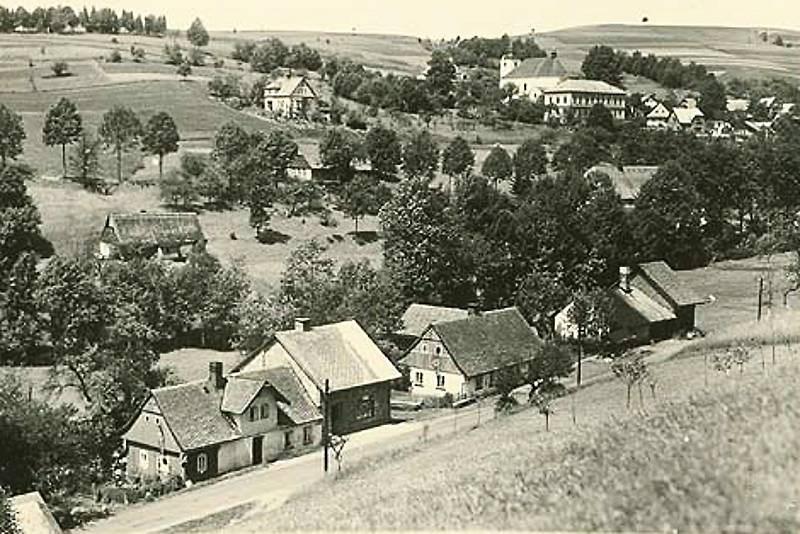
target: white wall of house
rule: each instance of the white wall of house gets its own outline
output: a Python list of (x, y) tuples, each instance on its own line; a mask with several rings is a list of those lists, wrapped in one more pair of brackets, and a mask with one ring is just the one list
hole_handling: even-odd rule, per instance
[(312, 181), (312, 168), (287, 168), (287, 173), (290, 178), (302, 181)]
[(274, 342), (246, 364), (239, 372), (243, 373), (253, 371), (282, 367), (289, 367), (293, 369), (315, 405), (320, 406), (321, 400), (321, 395), (319, 390), (311, 379), (294, 360), (284, 348), (278, 342)]
[(544, 91), (553, 88), (561, 82), (562, 77), (533, 77), (529, 78), (502, 78), (500, 81), (500, 88), (504, 88), (505, 86), (512, 85), (516, 87), (519, 95), (523, 95), (535, 101), (544, 95)]
[(455, 373), (438, 372), (436, 371), (412, 367), (410, 370), (411, 387), (410, 391), (412, 395), (430, 397), (441, 397), (448, 393), (457, 398), (465, 394), (464, 386), (465, 382), (463, 375)]
[(242, 414), (230, 414), (240, 432), (245, 435), (266, 434), (277, 427), (277, 402), (271, 390), (264, 388), (245, 409)]
[(221, 444), (218, 453), (218, 474), (226, 473), (252, 464), (252, 438), (245, 438)]
[(411, 385), (410, 393), (416, 396), (441, 397), (448, 393), (457, 398), (464, 396), (464, 387), (465, 378), (455, 363), (451, 355), (435, 330), (429, 328), (415, 343), (409, 351), (415, 363), (409, 365)]

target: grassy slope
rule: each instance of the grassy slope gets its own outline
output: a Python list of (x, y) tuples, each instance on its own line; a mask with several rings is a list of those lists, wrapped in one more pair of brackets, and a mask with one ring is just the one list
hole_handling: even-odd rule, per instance
[(660, 382), (658, 403), (645, 396), (645, 414), (639, 411), (639, 400), (634, 400), (634, 411), (625, 413), (623, 385), (613, 380), (585, 388), (576, 395), (579, 427), (571, 425), (568, 397), (557, 402), (551, 432), (544, 432), (542, 418), (532, 410), (501, 418), (467, 434), (417, 446), (412, 452), (356, 465), (337, 480), (320, 485), (276, 511), (264, 512), (235, 527), (244, 531), (279, 530), (464, 529), (663, 531), (672, 529), (712, 532), (728, 527), (766, 532), (795, 531), (800, 525), (797, 509), (800, 489), (794, 482), (800, 459), (796, 453), (795, 430), (800, 420), (800, 401), (794, 393), (800, 381), (796, 354), (780, 350), (778, 367), (768, 367), (768, 381), (757, 364), (748, 365), (743, 376), (714, 374), (707, 389), (703, 388), (703, 359), (699, 356), (670, 360), (653, 367)]
[[(570, 70), (578, 73), (584, 56), (593, 45), (602, 44), (629, 51), (640, 50), (644, 53), (676, 57), (687, 63), (691, 61), (704, 64), (711, 70), (737, 76), (782, 76), (800, 78), (800, 51), (797, 47), (785, 48), (762, 42), (758, 39), (758, 33), (763, 29), (686, 26), (624, 25), (611, 24), (603, 25), (575, 27), (537, 35), (537, 40), (542, 47), (558, 50), (560, 56)], [(770, 30), (771, 35), (780, 34), (787, 42), (800, 43), (800, 32), (788, 30)]]

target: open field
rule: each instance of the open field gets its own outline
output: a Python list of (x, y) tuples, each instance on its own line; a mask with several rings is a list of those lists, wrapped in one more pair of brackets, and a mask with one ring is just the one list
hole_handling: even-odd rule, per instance
[(797, 509), (800, 493), (794, 479), (800, 463), (793, 432), (800, 420), (800, 402), (794, 392), (800, 383), (797, 348), (780, 350), (778, 366), (769, 365), (764, 373), (756, 363), (747, 364), (742, 375), (735, 371), (729, 376), (711, 371), (708, 388), (704, 386), (702, 355), (670, 360), (650, 366), (658, 381), (655, 399), (649, 390), (634, 394), (632, 410), (626, 412), (624, 385), (610, 378), (575, 393), (578, 427), (571, 422), (571, 396), (557, 401), (549, 432), (545, 432), (543, 419), (534, 409), (502, 417), (464, 435), (421, 443), (403, 453), (350, 465), (340, 477), (310, 489), (280, 509), (261, 512), (230, 527), (247, 532), (301, 530), (443, 529), (669, 531), (716, 532), (729, 529), (757, 532), (795, 531), (800, 525)]
[(593, 45), (602, 44), (623, 50), (675, 57), (686, 63), (692, 61), (706, 65), (711, 71), (724, 73), (723, 79), (730, 76), (751, 77), (781, 77), (800, 78), (800, 51), (797, 47), (785, 48), (762, 42), (757, 34), (766, 29), (770, 36), (781, 35), (785, 42), (800, 43), (800, 32), (780, 29), (685, 26), (627, 25), (609, 24), (575, 27), (536, 35), (537, 42), (545, 48), (558, 50), (559, 56), (571, 72), (578, 73), (584, 56)]

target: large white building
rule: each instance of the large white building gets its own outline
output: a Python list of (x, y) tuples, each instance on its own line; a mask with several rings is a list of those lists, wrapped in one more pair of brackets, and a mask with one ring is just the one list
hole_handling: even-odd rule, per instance
[(539, 58), (529, 58), (524, 60), (516, 59), (510, 54), (502, 56), (500, 66), (500, 88), (511, 85), (517, 88), (519, 95), (524, 95), (533, 100), (537, 100), (543, 96), (545, 90), (555, 87), (568, 76), (568, 72), (558, 58), (556, 52), (552, 52), (549, 57)]
[(549, 109), (546, 118), (555, 118), (563, 120), (571, 114), (573, 118), (580, 119), (586, 117), (593, 106), (599, 103), (609, 110), (614, 119), (621, 120), (625, 119), (626, 101), (626, 91), (602, 81), (578, 79), (566, 79), (555, 86), (544, 91), (544, 103)]

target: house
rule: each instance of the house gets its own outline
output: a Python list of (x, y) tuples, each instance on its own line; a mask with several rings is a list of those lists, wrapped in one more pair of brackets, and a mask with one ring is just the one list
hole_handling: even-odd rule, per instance
[(671, 112), (663, 103), (657, 103), (646, 116), (646, 125), (648, 129), (663, 130), (668, 128), (668, 122)]
[(656, 94), (650, 93), (641, 98), (641, 103), (642, 107), (649, 111), (654, 109), (662, 103), (657, 99)]
[[(289, 170), (290, 174), (302, 180), (308, 179), (309, 175), (314, 181), (325, 181), (329, 180), (338, 181), (338, 177), (334, 176), (330, 169), (323, 165), (319, 144), (315, 143), (298, 143), (298, 155), (292, 163)], [(369, 175), (372, 173), (372, 166), (368, 161), (358, 160), (353, 161), (352, 168), (354, 176)], [(305, 169), (301, 157), (305, 160), (310, 169)]]
[(694, 96), (686, 96), (682, 98), (678, 105), (679, 108), (690, 109), (698, 109), (698, 99)]
[(207, 242), (196, 213), (151, 213), (143, 212), (131, 214), (112, 213), (108, 215), (100, 237), (98, 256), (102, 259), (117, 259), (135, 255), (153, 256), (181, 260), (185, 258), (190, 252), (204, 250)]
[(554, 118), (564, 121), (569, 115), (578, 119), (585, 118), (593, 106), (600, 104), (608, 109), (614, 119), (625, 120), (626, 104), (626, 92), (603, 81), (576, 79), (567, 79), (550, 88), (544, 89), (544, 103), (548, 108), (546, 115), (546, 120)]
[(311, 181), (313, 176), (313, 171), (309, 162), (302, 153), (299, 152), (292, 160), (287, 168), (287, 173), (290, 178), (302, 181)]
[(318, 99), (318, 95), (305, 76), (285, 76), (277, 79), (268, 84), (264, 90), (264, 108), (275, 116), (286, 118), (305, 118), (311, 110)]
[(288, 366), (299, 376), (306, 392), (318, 409), (322, 410), (327, 383), (329, 394), (327, 399), (330, 407), (331, 429), (334, 434), (341, 435), (381, 425), (391, 421), (390, 404), (390, 393), (393, 382), (401, 377), (400, 373), (355, 320), (313, 327), (309, 325), (308, 319), (297, 318), (294, 330), (277, 332), (265, 345), (251, 354), (233, 372), (246, 372)]
[(429, 324), (401, 360), (401, 364), (409, 370), (412, 395), (426, 397), (441, 397), (449, 393), (454, 399), (472, 397), (491, 391), (498, 371), (517, 366), (523, 373), (543, 343), (533, 328), (529, 326), (516, 307), (480, 313), (475, 312), (466, 318)]
[(728, 97), (726, 101), (726, 107), (729, 112), (746, 112), (749, 110), (750, 102), (747, 98), (740, 98)]
[(707, 123), (707, 128), (711, 137), (713, 138), (728, 139), (734, 137), (734, 127), (730, 122), (721, 120), (712, 120)]
[(519, 95), (527, 97), (535, 101), (543, 97), (545, 90), (554, 87), (568, 76), (568, 72), (557, 56), (557, 52), (553, 51), (548, 57), (540, 58), (528, 58), (524, 60), (516, 59), (510, 53), (502, 56), (500, 63), (500, 89), (510, 85), (516, 88)]
[(620, 197), (623, 203), (624, 207), (629, 209), (633, 208), (635, 201), (643, 185), (649, 181), (659, 170), (659, 166), (624, 166), (620, 167), (607, 163), (602, 163), (589, 168), (584, 175), (587, 178), (594, 174), (603, 174), (609, 177), (617, 193)]
[(667, 122), (668, 128), (675, 130), (681, 130), (691, 132), (697, 134), (703, 133), (705, 128), (705, 117), (702, 111), (697, 107), (692, 108), (678, 107), (672, 110)]
[(9, 498), (8, 502), (16, 520), (16, 525), (21, 534), (61, 534), (62, 530), (38, 491), (24, 494)]
[(207, 379), (153, 390), (123, 436), (127, 452), (127, 473), (131, 478), (149, 479), (177, 477), (196, 482), (251, 465), (256, 465), (318, 446), (321, 441), (322, 415), (307, 395), (299, 379), (290, 367), (278, 367), (224, 377), (221, 362), (211, 362)]
[(467, 318), (471, 312), (467, 309), (455, 308), (416, 303), (412, 303), (406, 310), (401, 318), (402, 328), (396, 332), (394, 337), (398, 347), (402, 350), (407, 350), (411, 344), (415, 342), (428, 326), (435, 323)]
[[(625, 266), (620, 268), (619, 280), (607, 290), (613, 302), (610, 337), (613, 342), (639, 344), (668, 338), (695, 329), (695, 308), (706, 301), (679, 279), (675, 272), (663, 261), (640, 264), (632, 268)], [(554, 323), (556, 332), (564, 338), (572, 338), (576, 337), (577, 328), (570, 318), (571, 303), (556, 315)]]

